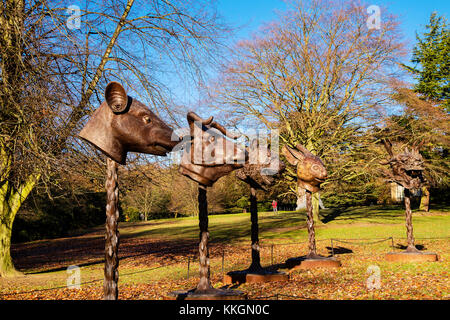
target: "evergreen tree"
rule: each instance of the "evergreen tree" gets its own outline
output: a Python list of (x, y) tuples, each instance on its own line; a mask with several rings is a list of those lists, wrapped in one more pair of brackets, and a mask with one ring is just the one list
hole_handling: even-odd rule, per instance
[(413, 73), (417, 82), (414, 88), (416, 92), (423, 96), (423, 98), (437, 102), (448, 112), (450, 111), (450, 62), (449, 58), (450, 54), (450, 29), (445, 18), (437, 15), (434, 11), (431, 15), (429, 24), (426, 26), (426, 30), (421, 37), (417, 34), (417, 44), (413, 50), (413, 54), (411, 62), (415, 64), (414, 67), (407, 67), (408, 70)]

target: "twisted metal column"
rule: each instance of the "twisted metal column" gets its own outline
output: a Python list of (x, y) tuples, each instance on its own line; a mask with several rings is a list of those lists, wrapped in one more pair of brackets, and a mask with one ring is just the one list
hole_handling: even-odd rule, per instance
[(407, 240), (407, 247), (406, 251), (411, 252), (416, 252), (418, 251), (416, 247), (415, 246), (415, 241), (413, 233), (412, 214), (411, 206), (410, 201), (411, 203), (410, 197), (411, 199), (410, 190), (405, 188), (404, 191), (405, 212), (406, 218)]
[(119, 260), (118, 256), (119, 238), (118, 224), (119, 212), (118, 206), (119, 202), (118, 177), (117, 173), (118, 169), (118, 163), (107, 157), (107, 167), (106, 190), (107, 197), (106, 214), (106, 229), (105, 256), (104, 279), (104, 300), (118, 300), (118, 268)]
[(262, 269), (260, 262), (260, 253), (259, 238), (258, 215), (257, 208), (256, 189), (251, 186), (250, 202), (251, 224), (251, 239), (252, 245), (251, 243), (252, 253), (252, 262), (249, 268), (250, 271), (258, 271)]
[(199, 184), (198, 191), (199, 218), (200, 238), (199, 248), (199, 252), (200, 268), (199, 269), (200, 279), (196, 289), (198, 291), (205, 291), (213, 288), (210, 282), (210, 266), (209, 257), (208, 242), (209, 238), (208, 225), (207, 195), (206, 186)]
[(313, 214), (312, 201), (312, 194), (310, 191), (306, 190), (306, 202), (307, 222), (307, 226), (309, 242), (308, 246), (309, 248), (309, 252), (307, 256), (307, 257), (312, 258), (317, 256), (316, 245), (315, 237), (314, 222)]

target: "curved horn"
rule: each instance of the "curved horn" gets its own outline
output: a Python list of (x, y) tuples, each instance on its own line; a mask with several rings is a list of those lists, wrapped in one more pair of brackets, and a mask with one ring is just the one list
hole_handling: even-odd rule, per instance
[(117, 82), (112, 81), (108, 84), (105, 90), (105, 98), (108, 105), (114, 113), (119, 113), (123, 112), (126, 108), (128, 103), (128, 97), (126, 92), (122, 85)]
[(193, 111), (189, 111), (187, 114), (187, 119), (189, 124), (191, 137), (192, 136), (194, 135), (194, 124), (195, 122), (199, 122), (203, 125), (208, 125), (212, 122), (213, 118), (211, 115), (207, 120), (203, 119), (194, 112)]
[(197, 121), (202, 123), (202, 125), (208, 125), (212, 122), (213, 118), (213, 116), (211, 116), (207, 119), (203, 119), (194, 112), (193, 111), (189, 111), (187, 114), (187, 119), (189, 123), (191, 123)]
[(209, 125), (214, 128), (215, 128), (225, 135), (226, 136), (232, 139), (236, 139), (240, 137), (242, 135), (240, 134), (235, 134), (229, 131), (224, 127), (216, 122), (213, 122)]

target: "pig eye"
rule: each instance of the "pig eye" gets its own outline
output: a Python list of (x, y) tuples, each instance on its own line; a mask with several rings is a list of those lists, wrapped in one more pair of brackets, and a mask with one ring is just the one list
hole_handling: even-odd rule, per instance
[(147, 124), (151, 122), (151, 120), (150, 116), (146, 115), (148, 116), (145, 116), (143, 117), (143, 121)]
[(312, 166), (312, 169), (315, 171), (319, 171), (319, 166), (315, 164), (315, 165)]

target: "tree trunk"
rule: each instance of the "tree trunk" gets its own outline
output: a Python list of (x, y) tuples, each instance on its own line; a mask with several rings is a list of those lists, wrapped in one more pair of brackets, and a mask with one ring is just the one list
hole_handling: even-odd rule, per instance
[(320, 203), (319, 196), (320, 196), (319, 192), (316, 192), (312, 194), (312, 202), (313, 218), (315, 223), (319, 223), (320, 225), (321, 221), (319, 215), (320, 207)]
[(416, 252), (418, 251), (414, 243), (415, 242), (413, 233), (412, 214), (410, 203), (410, 190), (405, 188), (404, 193), (405, 210), (406, 218), (407, 240), (407, 247), (406, 251), (409, 252)]
[(307, 256), (309, 258), (313, 258), (317, 257), (316, 244), (315, 237), (314, 222), (313, 215), (312, 200), (312, 196), (311, 192), (307, 190), (306, 193), (306, 202), (307, 222), (307, 226), (309, 242), (309, 252)]
[(423, 186), (422, 189), (422, 194), (420, 203), (419, 210), (427, 212), (429, 212), (430, 193), (427, 186)]
[(203, 185), (199, 185), (198, 190), (199, 219), (200, 238), (199, 249), (199, 253), (200, 267), (199, 269), (200, 279), (196, 289), (196, 291), (205, 291), (213, 288), (210, 282), (210, 268), (209, 257), (208, 242), (209, 238), (208, 225), (207, 195), (207, 187)]
[(300, 210), (304, 208), (306, 208), (305, 191), (305, 189), (299, 188), (297, 188), (297, 194), (296, 209), (295, 209), (296, 211)]
[(256, 192), (255, 188), (251, 187), (250, 202), (251, 224), (251, 236), (252, 262), (249, 268), (250, 271), (258, 271), (262, 269), (260, 262), (260, 255), (258, 219), (257, 204)]
[(107, 157), (107, 167), (106, 190), (107, 194), (106, 215), (106, 230), (105, 253), (104, 280), (104, 300), (118, 300), (118, 270), (119, 260), (118, 256), (119, 238), (118, 224), (119, 212), (119, 201), (118, 178), (117, 174), (118, 168), (118, 164), (113, 160)]
[[(8, 221), (4, 222), (2, 218), (0, 225), (0, 277), (12, 276), (21, 274), (14, 267), (12, 259), (10, 253), (11, 244), (11, 240), (12, 222)], [(8, 213), (2, 213), (2, 216), (9, 215)]]
[(2, 184), (0, 190), (0, 277), (20, 275), (21, 273), (16, 270), (13, 263), (10, 252), (11, 252), (11, 240), (12, 228), (15, 217), (20, 207), (27, 197), (33, 188), (40, 176), (30, 175), (27, 179), (15, 192), (7, 181)]

